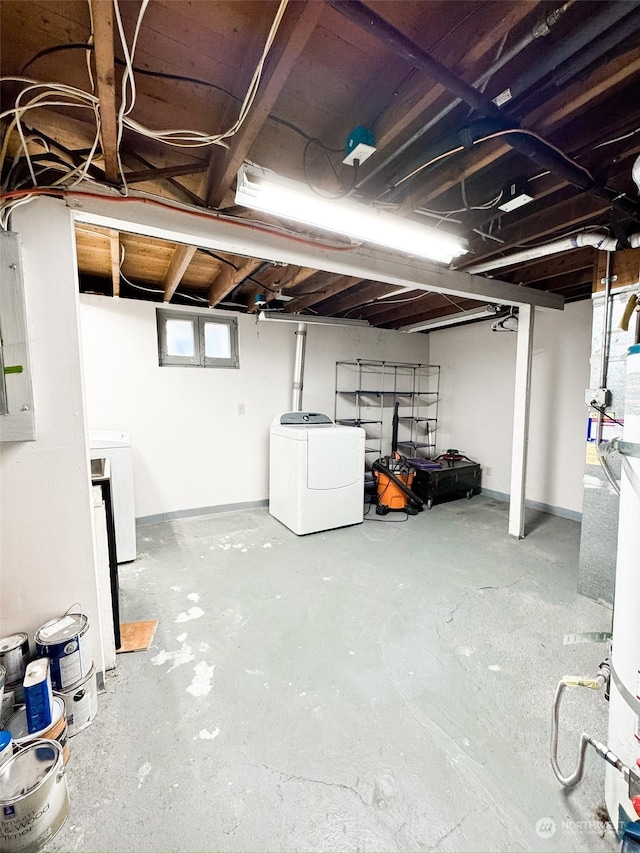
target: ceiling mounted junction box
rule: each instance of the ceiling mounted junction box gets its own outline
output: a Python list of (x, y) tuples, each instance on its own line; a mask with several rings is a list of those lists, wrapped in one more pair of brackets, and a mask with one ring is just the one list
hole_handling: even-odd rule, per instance
[(511, 183), (504, 187), (502, 197), (498, 205), (498, 208), (506, 212), (510, 212), (520, 207), (533, 201), (533, 197), (525, 191), (525, 181)]
[(355, 165), (356, 160), (360, 165), (371, 156), (378, 149), (373, 145), (374, 139), (373, 134), (370, 129), (360, 125), (355, 128), (348, 137), (345, 144), (345, 157), (342, 162), (346, 165)]

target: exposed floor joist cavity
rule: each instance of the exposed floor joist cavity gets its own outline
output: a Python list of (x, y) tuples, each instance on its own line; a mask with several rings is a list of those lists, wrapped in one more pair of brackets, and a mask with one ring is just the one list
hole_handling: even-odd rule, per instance
[(418, 261), (381, 250), (355, 246), (351, 249), (335, 248), (301, 238), (294, 239), (265, 227), (206, 214), (199, 211), (133, 197), (126, 198), (75, 193), (66, 197), (77, 221), (220, 251), (277, 262), (309, 267), (337, 274), (450, 295), (475, 299), (492, 303), (514, 305), (530, 305), (546, 309), (563, 310), (565, 300), (560, 295), (511, 284), (498, 279), (489, 279), (443, 268), (426, 261)]

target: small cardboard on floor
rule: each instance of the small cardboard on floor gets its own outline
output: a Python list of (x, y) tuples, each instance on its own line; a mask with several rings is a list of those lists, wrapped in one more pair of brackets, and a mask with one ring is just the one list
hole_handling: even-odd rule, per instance
[(121, 641), (121, 645), (117, 650), (117, 654), (129, 652), (144, 651), (149, 649), (158, 625), (158, 620), (149, 620), (127, 623), (121, 623), (120, 627)]

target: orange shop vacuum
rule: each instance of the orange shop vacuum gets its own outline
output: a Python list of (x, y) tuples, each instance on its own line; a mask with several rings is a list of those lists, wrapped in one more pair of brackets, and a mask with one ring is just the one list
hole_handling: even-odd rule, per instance
[(373, 463), (372, 469), (376, 484), (376, 514), (383, 515), (393, 511), (401, 511), (411, 515), (417, 514), (423, 507), (423, 501), (411, 489), (416, 470), (405, 458), (396, 453), (391, 457), (382, 457)]

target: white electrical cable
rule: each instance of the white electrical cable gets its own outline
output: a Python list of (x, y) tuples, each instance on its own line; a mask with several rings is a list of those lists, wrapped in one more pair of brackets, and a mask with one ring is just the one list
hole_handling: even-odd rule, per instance
[[(121, 106), (118, 115), (118, 165), (123, 184), (127, 193), (126, 177), (120, 160), (119, 145), (125, 127), (139, 134), (171, 146), (188, 148), (215, 145), (228, 147), (224, 140), (236, 134), (245, 120), (254, 102), (260, 83), (265, 63), (288, 4), (288, 0), (281, 0), (269, 32), (259, 61), (254, 72), (236, 121), (223, 133), (212, 135), (189, 129), (154, 130), (143, 125), (129, 117), (136, 100), (133, 60), (142, 22), (149, 0), (143, 0), (136, 22), (131, 48), (127, 45), (118, 0), (114, 0), (114, 8), (126, 66), (123, 78)], [(20, 82), (27, 84), (19, 93), (13, 108), (0, 114), (0, 119), (11, 116), (0, 153), (0, 171), (3, 165), (13, 131), (17, 132), (33, 185), (37, 186), (37, 177), (28, 149), (28, 140), (22, 128), (22, 117), (30, 110), (40, 107), (58, 106), (93, 109), (95, 117), (96, 131), (90, 151), (84, 162), (61, 177), (52, 186), (58, 186), (75, 177), (69, 188), (75, 187), (87, 178), (88, 170), (94, 160), (99, 142), (101, 128), (98, 99), (95, 94), (61, 83), (46, 83), (23, 77), (1, 77), (0, 81)], [(0, 222), (5, 228), (11, 211), (18, 205), (30, 201), (30, 196), (15, 202), (8, 202), (3, 207)], [(93, 44), (93, 17), (90, 4), (91, 31), (87, 45)], [(88, 61), (90, 84), (94, 88), (93, 75)], [(21, 103), (27, 95), (35, 92), (28, 102)], [(127, 98), (127, 86), (131, 96)]]

